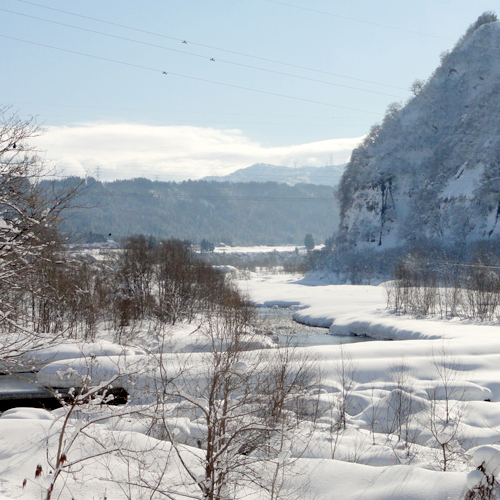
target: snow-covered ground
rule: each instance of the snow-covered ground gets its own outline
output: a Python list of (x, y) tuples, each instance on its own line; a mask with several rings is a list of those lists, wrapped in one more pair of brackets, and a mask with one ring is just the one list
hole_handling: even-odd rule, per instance
[[(379, 412), (377, 405), (382, 401), (373, 395), (379, 389), (386, 392), (385, 397), (394, 397), (393, 388), (404, 385), (408, 394), (425, 399), (439, 385), (453, 384), (455, 396), (467, 407), (461, 423), (465, 446), (497, 443), (500, 439), (500, 326), (465, 322), (456, 319), (449, 321), (396, 316), (386, 309), (386, 285), (371, 286), (330, 285), (325, 277), (303, 277), (291, 275), (254, 275), (251, 279), (239, 283), (255, 304), (268, 307), (276, 305), (295, 309), (294, 318), (306, 324), (329, 327), (332, 335), (367, 335), (378, 340), (373, 342), (346, 344), (341, 348), (331, 345), (311, 348), (317, 357), (316, 366), (323, 372), (325, 389), (339, 384), (339, 377), (333, 366), (343, 356), (352, 361), (355, 382), (352, 394), (351, 423), (356, 432), (340, 447), (339, 458), (374, 465), (395, 465), (406, 462), (399, 452), (397, 459), (393, 451), (383, 455), (394, 446), (387, 443), (370, 446), (361, 444), (363, 432), (377, 419), (380, 426), (388, 407), (397, 405), (385, 402), (385, 409)], [(363, 481), (357, 474), (358, 468), (343, 464), (348, 470), (345, 475), (357, 478), (352, 482), (343, 476), (335, 484), (350, 485), (338, 498), (458, 498), (466, 476), (455, 476), (452, 480), (449, 471), (436, 481), (441, 485), (433, 487), (434, 495), (424, 491), (424, 484), (431, 479), (412, 485), (411, 475), (422, 473), (412, 467), (405, 466), (405, 473), (394, 467), (380, 471), (365, 470)], [(411, 422), (419, 436), (415, 441), (424, 446), (433, 446), (424, 411)], [(372, 472), (377, 477), (394, 474), (386, 485), (387, 489), (379, 495), (376, 488), (365, 490), (361, 485)], [(469, 461), (472, 451), (461, 462), (454, 470), (464, 470), (471, 467)], [(430, 466), (416, 457), (407, 456), (408, 462), (424, 467)], [(404, 484), (393, 483), (397, 474), (405, 476)], [(446, 382), (441, 375), (449, 368)], [(351, 451), (357, 447), (357, 454)]]
[[(488, 325), (461, 321), (457, 319), (448, 320), (417, 319), (412, 317), (394, 315), (387, 308), (385, 285), (373, 286), (330, 285), (319, 277), (302, 277), (295, 275), (255, 275), (249, 280), (240, 281), (240, 285), (256, 305), (291, 307), (297, 309), (294, 315), (295, 320), (306, 324), (330, 328), (330, 333), (336, 335), (366, 335), (383, 341), (345, 346), (345, 350), (361, 363), (358, 372), (365, 372), (364, 379), (382, 378), (390, 363), (403, 359), (424, 379), (431, 376), (425, 367), (429, 365), (429, 354), (443, 346), (454, 356), (460, 358), (460, 363), (468, 378), (484, 385), (493, 392), (495, 401), (500, 401), (500, 358), (500, 325)], [(331, 358), (339, 351), (337, 346), (322, 346), (321, 354), (332, 351)], [(386, 342), (389, 340), (405, 342)]]
[(275, 247), (263, 246), (248, 247), (218, 246), (215, 247), (214, 252), (219, 253), (264, 253), (276, 251), (280, 251), (291, 252), (295, 250), (295, 246), (288, 245), (290, 246), (277, 246)]
[[(331, 285), (318, 277), (303, 278), (291, 275), (251, 275), (238, 284), (257, 305), (292, 307), (297, 320), (312, 325), (327, 326), (334, 335), (364, 334), (380, 340), (352, 344), (303, 347), (314, 359), (314, 366), (323, 375), (319, 399), (320, 417), (315, 426), (304, 428), (301, 440), (310, 444), (299, 452), (292, 446), (298, 460), (290, 466), (288, 482), (290, 489), (301, 493), (295, 498), (335, 499), (460, 499), (468, 485), (484, 484), (486, 476), (475, 468), (487, 460), (491, 467), (484, 470), (497, 473), (499, 450), (493, 446), (500, 438), (500, 326), (469, 324), (460, 321), (424, 320), (393, 315), (387, 310), (384, 286)], [(47, 469), (46, 450), (53, 454), (61, 424), (61, 410), (53, 411), (21, 409), (8, 411), (0, 419), (0, 498), (39, 498)], [(122, 372), (124, 366), (133, 367), (136, 377), (130, 380), (128, 388), (137, 404), (146, 387), (138, 372), (145, 369), (146, 351), (187, 353), (204, 348), (195, 325), (179, 325), (167, 332), (165, 343), (159, 338), (147, 345), (125, 349), (105, 343), (84, 346), (87, 361), (78, 360), (80, 349), (67, 345), (62, 353), (46, 352), (42, 358), (51, 362), (42, 370), (41, 379), (50, 381), (55, 378), (71, 386), (73, 377), (85, 367), (90, 355), (95, 374), (103, 378)], [(119, 484), (110, 480), (127, 466), (116, 457), (110, 455), (86, 463), (65, 481), (57, 483), (57, 498), (90, 500), (106, 498), (127, 498)], [(170, 443), (153, 438), (138, 420), (129, 416), (122, 420), (104, 418), (99, 425), (100, 432), (132, 448), (153, 449), (168, 456)], [(191, 447), (201, 429), (199, 422), (185, 420), (177, 425), (179, 439), (186, 444), (186, 460), (195, 460), (200, 451)], [(180, 468), (172, 458), (165, 475), (166, 482), (179, 488)], [(77, 454), (89, 447), (95, 451), (99, 445), (92, 435), (80, 435)], [(187, 354), (193, 366), (199, 366), (201, 353)], [(34, 478), (37, 464), (44, 464), (43, 477)], [(260, 347), (272, 348), (268, 337), (262, 336)], [(443, 473), (443, 449), (446, 453), (447, 471)], [(345, 426), (337, 425), (344, 410)], [(118, 412), (120, 407), (101, 411)]]
[(265, 253), (276, 252), (294, 252), (297, 247), (302, 253), (306, 251), (305, 246), (285, 245), (279, 246), (259, 246), (249, 247), (227, 246), (216, 246), (214, 250), (215, 253), (235, 253), (242, 254), (240, 253), (249, 254)]

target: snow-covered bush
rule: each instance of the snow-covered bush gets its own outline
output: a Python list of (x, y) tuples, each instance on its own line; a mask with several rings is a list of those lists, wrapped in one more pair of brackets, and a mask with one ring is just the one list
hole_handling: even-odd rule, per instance
[(496, 445), (484, 445), (473, 450), (473, 464), (476, 468), (468, 473), (467, 478), (467, 484), (468, 490), (465, 496), (465, 500), (491, 500), (500, 498), (499, 484), (497, 479), (500, 472), (500, 446)]
[(500, 276), (498, 272), (499, 257), (492, 253), (479, 250), (475, 252), (467, 263), (459, 261), (441, 261), (435, 256), (424, 256), (423, 252), (408, 254), (394, 265), (392, 281), (388, 282), (386, 288), (388, 306), (396, 313), (418, 316), (438, 315), (442, 318), (458, 317), (483, 321), (497, 321), (500, 313)]

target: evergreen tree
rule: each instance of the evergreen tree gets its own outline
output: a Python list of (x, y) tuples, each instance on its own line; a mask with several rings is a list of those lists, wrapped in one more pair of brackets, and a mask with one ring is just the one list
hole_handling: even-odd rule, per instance
[(211, 242), (205, 239), (203, 239), (200, 243), (200, 248), (202, 252), (204, 251), (209, 252), (213, 252), (215, 247), (214, 243)]
[(314, 239), (312, 234), (309, 233), (305, 235), (304, 244), (307, 250), (309, 251), (314, 249), (315, 245)]

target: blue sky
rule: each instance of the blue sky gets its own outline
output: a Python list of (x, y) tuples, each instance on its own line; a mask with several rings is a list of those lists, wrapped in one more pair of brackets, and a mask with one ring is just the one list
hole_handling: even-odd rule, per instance
[(38, 142), (49, 160), (53, 160), (69, 174), (99, 171), (103, 179), (143, 176), (162, 180), (192, 178), (213, 174), (218, 175), (258, 162), (288, 165), (321, 165), (346, 162), (353, 146), (383, 114), (389, 103), (409, 98), (409, 85), (417, 78), (426, 79), (439, 63), (439, 54), (451, 47), (483, 11), (496, 9), (494, 1), (451, 1), (353, 0), (346, 2), (327, 0), (177, 0), (120, 1), (4, 0), (0, 2), (2, 71), (0, 82), (1, 103), (10, 105), (23, 116), (34, 114), (49, 130)]

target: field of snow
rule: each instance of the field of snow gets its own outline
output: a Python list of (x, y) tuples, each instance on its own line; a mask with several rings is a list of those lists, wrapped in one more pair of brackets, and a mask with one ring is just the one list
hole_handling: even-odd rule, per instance
[[(320, 416), (314, 425), (304, 424), (295, 444), (291, 443), (291, 455), (294, 459), (287, 470), (287, 488), (283, 498), (321, 499), (460, 499), (468, 487), (486, 484), (488, 474), (498, 475), (500, 450), (494, 445), (500, 440), (500, 327), (452, 321), (423, 320), (393, 315), (387, 310), (384, 285), (372, 286), (331, 285), (319, 277), (250, 274), (250, 279), (240, 280), (239, 285), (257, 305), (292, 307), (297, 321), (329, 328), (333, 335), (368, 335), (378, 340), (353, 344), (300, 347), (314, 358), (314, 365), (322, 377), (318, 400)], [(157, 498), (200, 498), (192, 488), (168, 441), (156, 439), (143, 421), (128, 410), (126, 417), (119, 418), (122, 406), (89, 409), (97, 423), (86, 432), (79, 434), (72, 449), (73, 471), (57, 482), (53, 498), (92, 500), (142, 497), (137, 494), (127, 496), (131, 481), (150, 480), (164, 469), (164, 494), (157, 493)], [(204, 377), (202, 363), (204, 347), (195, 325), (179, 325), (167, 332), (166, 343), (159, 338), (146, 345), (125, 348), (104, 342), (83, 346), (86, 357), (81, 359), (78, 346), (68, 344), (59, 352), (52, 351), (39, 354), (38, 361), (49, 362), (40, 372), (41, 381), (70, 388), (87, 369), (90, 355), (95, 383), (126, 372), (135, 374), (119, 382), (133, 395), (129, 408), (142, 408), (151, 378), (146, 351), (163, 352), (162, 356), (186, 356), (200, 380)], [(14, 409), (4, 413), (0, 419), (0, 498), (39, 498), (51, 479), (47, 459), (55, 454), (65, 410)], [(195, 444), (203, 433), (203, 425), (197, 420), (185, 418), (175, 422), (174, 435), (184, 445), (182, 459), (195, 463), (201, 452)], [(134, 453), (139, 450), (152, 450), (143, 469), (133, 469), (121, 454), (107, 454), (79, 463), (77, 458), (97, 454), (104, 444)], [(272, 348), (269, 338), (263, 335), (253, 348)], [(269, 498), (246, 485), (245, 493), (251, 498)], [(69, 420), (73, 430), (81, 429), (82, 417)], [(43, 473), (35, 478), (37, 464), (42, 464)]]
[(214, 250), (215, 253), (235, 253), (242, 254), (240, 253), (249, 254), (265, 253), (274, 252), (294, 252), (297, 247), (301, 252), (305, 252), (305, 246), (285, 245), (281, 246), (260, 246), (248, 247), (226, 246), (216, 246)]
[[(217, 246), (213, 249), (215, 253), (238, 254), (264, 254), (276, 252), (281, 253), (289, 253), (294, 252), (297, 250), (302, 254), (307, 252), (305, 245), (289, 245), (267, 246), (263, 245), (250, 247), (242, 246), (225, 246)], [(315, 250), (319, 250), (325, 246), (321, 244), (315, 246)]]
[[(256, 305), (291, 307), (296, 309), (294, 317), (297, 321), (316, 326), (329, 327), (331, 335), (366, 335), (385, 342), (374, 342), (345, 346), (345, 350), (361, 363), (358, 372), (364, 372), (363, 380), (383, 378), (389, 363), (403, 359), (423, 378), (432, 379), (432, 374), (428, 373), (429, 353), (444, 345), (451, 355), (460, 358), (460, 364), (467, 377), (488, 388), (494, 394), (493, 399), (500, 402), (500, 373), (496, 370), (500, 365), (500, 326), (465, 322), (456, 319), (448, 320), (417, 319), (406, 316), (396, 316), (387, 310), (385, 285), (371, 286), (329, 285), (326, 279), (314, 276), (304, 278), (294, 275), (256, 275), (252, 279), (239, 282), (241, 287)], [(330, 348), (334, 354), (339, 349), (335, 346), (322, 346), (321, 355)], [(386, 342), (386, 340), (399, 341), (405, 342)]]

